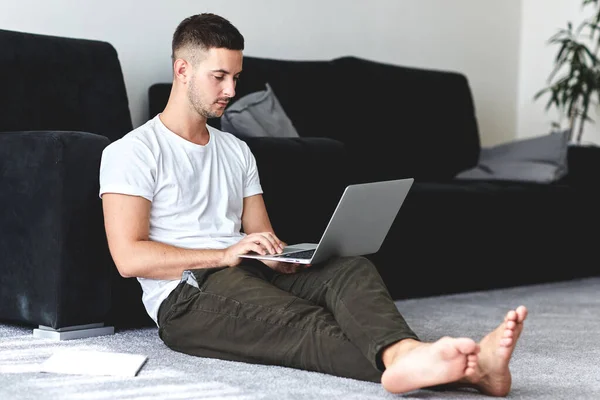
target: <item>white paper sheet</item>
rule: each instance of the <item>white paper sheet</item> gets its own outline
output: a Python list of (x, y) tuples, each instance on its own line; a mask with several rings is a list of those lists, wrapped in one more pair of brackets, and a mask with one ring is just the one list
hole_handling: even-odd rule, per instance
[(84, 350), (59, 350), (42, 363), (39, 371), (44, 372), (83, 375), (103, 375), (133, 377), (137, 375), (141, 368), (147, 360), (147, 356), (139, 354), (122, 353)]

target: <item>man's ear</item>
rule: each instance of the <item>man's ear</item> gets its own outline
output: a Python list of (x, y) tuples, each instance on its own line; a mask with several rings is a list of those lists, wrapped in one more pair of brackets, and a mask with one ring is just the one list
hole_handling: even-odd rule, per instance
[(174, 69), (174, 78), (184, 84), (187, 84), (192, 73), (192, 69), (190, 63), (183, 59), (180, 58), (175, 60), (173, 67)]

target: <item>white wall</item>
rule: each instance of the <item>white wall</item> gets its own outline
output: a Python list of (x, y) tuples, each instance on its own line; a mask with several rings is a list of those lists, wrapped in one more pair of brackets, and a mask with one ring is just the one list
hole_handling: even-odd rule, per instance
[[(548, 85), (548, 78), (554, 66), (554, 60), (558, 51), (558, 46), (548, 44), (548, 39), (559, 30), (567, 27), (567, 22), (571, 21), (575, 29), (586, 17), (593, 15), (593, 7), (582, 9), (582, 0), (523, 0), (523, 16), (522, 39), (520, 53), (520, 66), (519, 89), (518, 137), (525, 137), (536, 136), (550, 132), (551, 121), (556, 121), (560, 119), (555, 107), (546, 111), (547, 96), (534, 101), (535, 94)], [(586, 124), (582, 138), (582, 143), (600, 143), (600, 115), (597, 111), (590, 116), (597, 122), (593, 124)]]
[(517, 110), (521, 13), (521, 0), (292, 0), (238, 0), (216, 1), (186, 0), (88, 0), (0, 0), (0, 28), (108, 41), (118, 50), (124, 74), (134, 125), (139, 125), (147, 120), (147, 90), (152, 83), (171, 81), (170, 42), (174, 29), (183, 18), (200, 12), (209, 11), (223, 15), (239, 28), (246, 40), (246, 55), (299, 59), (325, 59), (346, 55), (351, 55), (410, 66), (453, 70), (466, 74), (472, 87), (483, 145), (489, 145), (513, 139), (517, 133)]

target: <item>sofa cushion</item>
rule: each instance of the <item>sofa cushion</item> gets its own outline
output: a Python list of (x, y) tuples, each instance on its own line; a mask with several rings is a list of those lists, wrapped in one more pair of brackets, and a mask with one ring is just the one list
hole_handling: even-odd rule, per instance
[(335, 135), (349, 146), (349, 150), (360, 156), (359, 160), (362, 164), (362, 170), (374, 170), (372, 176), (380, 179), (398, 177), (413, 177), (420, 180), (450, 180), (458, 172), (475, 166), (479, 155), (480, 145), (473, 101), (468, 81), (464, 75), (456, 72), (430, 70), (406, 67), (367, 60), (354, 57), (343, 57), (334, 60), (335, 72), (344, 83), (343, 89), (336, 93), (336, 99), (344, 105), (342, 113), (328, 115), (339, 123), (339, 128)]
[(532, 138), (518, 140), (482, 149), (479, 162), (476, 167), (457, 174), (456, 178), (463, 179), (492, 179), (548, 183), (558, 181), (566, 175), (568, 167), (567, 162), (568, 143), (570, 135), (570, 130), (553, 133)]
[(248, 94), (263, 90), (268, 83), (276, 95), (282, 107), (294, 126), (300, 137), (323, 137), (336, 138), (335, 132), (340, 129), (340, 119), (347, 117), (345, 108), (340, 108), (342, 101), (339, 92), (339, 79), (331, 61), (315, 61), (281, 60), (244, 56), (243, 70), (236, 89), (236, 97), (229, 107), (233, 107), (236, 101)]
[(240, 136), (248, 136), (259, 137), (263, 136), (278, 137), (297, 137), (299, 136), (292, 123), (286, 114), (269, 84), (267, 82), (265, 90), (247, 94), (235, 102), (230, 108), (229, 106), (221, 118), (221, 130)]

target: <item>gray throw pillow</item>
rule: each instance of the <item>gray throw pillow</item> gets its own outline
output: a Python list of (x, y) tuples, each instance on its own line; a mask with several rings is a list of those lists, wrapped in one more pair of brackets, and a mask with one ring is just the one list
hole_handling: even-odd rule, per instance
[(478, 165), (474, 168), (459, 173), (455, 178), (464, 179), (491, 179), (538, 182), (543, 183), (553, 182), (565, 176), (567, 172), (567, 159), (568, 143), (570, 135), (568, 130), (526, 139), (519, 140), (487, 148), (482, 148)]
[(221, 118), (221, 130), (239, 136), (264, 137), (262, 136), (277, 137), (299, 137), (299, 136), (291, 121), (287, 116), (269, 84), (267, 82), (265, 90), (251, 93), (237, 100), (227, 108)]

